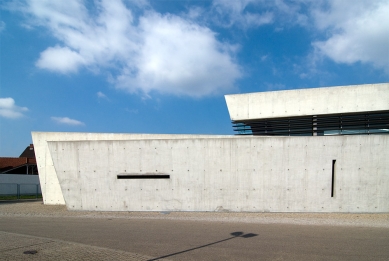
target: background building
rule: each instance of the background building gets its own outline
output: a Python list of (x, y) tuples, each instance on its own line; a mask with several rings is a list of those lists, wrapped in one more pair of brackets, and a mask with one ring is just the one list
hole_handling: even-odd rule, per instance
[(33, 197), (37, 198), (41, 196), (40, 184), (38, 176), (38, 173), (33, 144), (30, 144), (21, 154), (18, 158), (16, 157), (0, 157), (0, 199), (6, 200), (9, 199), (31, 198)]
[(30, 144), (22, 153), (18, 158), (16, 157), (0, 157), (0, 174), (21, 174), (34, 175), (38, 175), (38, 173), (33, 144)]

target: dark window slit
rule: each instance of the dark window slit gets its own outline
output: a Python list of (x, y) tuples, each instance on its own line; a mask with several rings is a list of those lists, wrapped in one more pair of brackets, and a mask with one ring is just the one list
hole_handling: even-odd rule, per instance
[(334, 195), (334, 186), (335, 170), (335, 164), (336, 160), (332, 160), (332, 175), (331, 190), (331, 197), (335, 196)]
[(117, 175), (117, 179), (170, 179), (170, 175)]

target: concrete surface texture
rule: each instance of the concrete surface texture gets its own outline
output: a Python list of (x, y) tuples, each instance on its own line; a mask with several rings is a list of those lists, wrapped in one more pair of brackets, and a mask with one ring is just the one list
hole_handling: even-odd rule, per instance
[(253, 93), (230, 95), (225, 96), (231, 120), (242, 120), (257, 119), (300, 116), (330, 114), (356, 112), (364, 112), (385, 110), (389, 110), (389, 83), (384, 83), (380, 84), (372, 84), (318, 88)]
[[(69, 211), (62, 205), (43, 205), (41, 201), (0, 202), (0, 260), (166, 260), (215, 260), (354, 260), (389, 260), (389, 232), (389, 214), (350, 214), (328, 213), (226, 213), (204, 212), (130, 212)], [(27, 251), (37, 251), (34, 254), (23, 253)]]
[[(146, 140), (86, 141), (47, 141), (49, 149), (67, 207), (74, 210), (133, 211), (212, 211), (283, 212), (389, 212), (389, 206), (389, 135), (358, 135), (354, 136), (287, 137), (254, 137), (226, 138)], [(117, 179), (119, 174), (132, 175), (170, 175), (169, 179)], [(332, 186), (332, 160), (336, 160), (334, 167), (334, 182)], [(332, 187), (334, 192), (331, 198)]]
[(188, 137), (197, 138), (216, 137), (221, 138), (230, 137), (228, 136), (189, 135), (147, 134), (134, 134), (112, 133), (82, 133), (60, 132), (32, 132), (32, 137), (34, 146), (42, 193), (45, 204), (54, 205), (66, 205), (63, 196), (56, 173), (47, 144), (47, 141), (61, 141), (84, 140), (131, 140), (138, 139), (136, 140), (149, 139), (171, 139), (190, 138)]

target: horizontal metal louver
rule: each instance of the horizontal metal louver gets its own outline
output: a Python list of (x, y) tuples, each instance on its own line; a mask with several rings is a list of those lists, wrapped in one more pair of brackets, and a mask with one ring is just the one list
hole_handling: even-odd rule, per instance
[(239, 135), (252, 135), (275, 136), (311, 136), (334, 135), (358, 135), (381, 134), (389, 134), (389, 111), (377, 111), (373, 112), (369, 112), (344, 114), (316, 115), (281, 118), (275, 118), (252, 120), (247, 120), (233, 121), (233, 129)]

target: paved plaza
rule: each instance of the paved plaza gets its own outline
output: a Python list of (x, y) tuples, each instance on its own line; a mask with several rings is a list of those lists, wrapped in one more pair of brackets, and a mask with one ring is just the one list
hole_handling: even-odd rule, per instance
[(348, 214), (276, 213), (174, 212), (85, 212), (68, 211), (65, 206), (44, 206), (41, 201), (12, 201), (0, 203), (0, 260), (186, 260), (358, 260), (389, 260), (389, 214)]
[(3, 232), (0, 231), (0, 253), (1, 251), (0, 260), (7, 260), (11, 261), (18, 260), (89, 260), (139, 260), (139, 261), (152, 260), (153, 257), (141, 255), (133, 253), (105, 248), (98, 247), (77, 243), (63, 241), (50, 238), (46, 238)]

